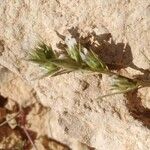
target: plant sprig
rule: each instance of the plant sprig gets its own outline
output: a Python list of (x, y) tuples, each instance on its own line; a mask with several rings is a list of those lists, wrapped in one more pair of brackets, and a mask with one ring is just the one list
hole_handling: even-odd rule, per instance
[(116, 94), (125, 93), (129, 91), (133, 90), (146, 86), (150, 86), (150, 83), (146, 83), (142, 81), (135, 79), (131, 79), (127, 77), (121, 75), (117, 73), (115, 73), (108, 69), (107, 65), (101, 60), (95, 52), (82, 46), (81, 44), (76, 42), (75, 39), (70, 39), (70, 41), (66, 41), (67, 48), (66, 49), (65, 57), (61, 58), (58, 54), (57, 56), (54, 50), (53, 50), (51, 46), (46, 45), (45, 43), (41, 43), (30, 53), (30, 57), (29, 60), (35, 63), (39, 64), (39, 65), (47, 70), (46, 76), (51, 75), (49, 76), (54, 76), (78, 70), (87, 71), (93, 72), (101, 74), (106, 74), (112, 76), (112, 77), (114, 81), (112, 85), (112, 90), (115, 91), (114, 93), (102, 96), (103, 97), (104, 97)]

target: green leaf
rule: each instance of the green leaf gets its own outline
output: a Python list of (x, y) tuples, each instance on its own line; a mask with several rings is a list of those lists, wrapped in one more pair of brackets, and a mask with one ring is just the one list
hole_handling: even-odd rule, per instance
[(80, 54), (83, 61), (94, 71), (106, 71), (107, 69), (107, 67), (104, 62), (101, 62), (103, 61), (99, 58), (98, 58), (97, 54), (95, 54), (92, 50), (88, 51), (85, 49), (81, 51)]
[(51, 46), (47, 46), (47, 45), (43, 43), (39, 43), (38, 45), (32, 53), (30, 53), (30, 55), (29, 60), (35, 62), (39, 64), (41, 64), (45, 63), (48, 59), (52, 59), (53, 58), (54, 59), (56, 57), (55, 54), (52, 49)]
[(54, 52), (53, 51), (51, 46), (47, 46), (47, 45), (43, 43), (39, 43), (38, 45), (32, 53), (30, 53), (30, 57), (29, 60), (34, 62), (38, 64), (42, 67), (44, 68), (48, 71), (45, 76), (50, 75), (59, 70), (60, 68), (53, 64), (52, 63), (50, 60), (53, 59), (57, 58), (56, 57)]
[(112, 85), (112, 90), (123, 91), (127, 91), (138, 88), (139, 86), (140, 85), (136, 82), (132, 80), (125, 77), (119, 76), (115, 76), (114, 79), (114, 83)]
[(71, 59), (53, 59), (55, 60), (51, 60), (51, 63), (57, 66), (57, 67), (64, 68), (72, 70), (76, 70), (81, 68), (81, 65), (77, 63)]
[(66, 50), (68, 54), (71, 58), (77, 62), (80, 62), (81, 60), (80, 53), (79, 52), (79, 48), (78, 50), (77, 45), (72, 46), (74, 47), (68, 47)]
[(51, 64), (53, 63), (49, 61), (45, 63), (41, 66), (44, 68), (47, 70), (49, 71), (47, 72), (51, 72), (51, 71), (60, 69), (60, 68), (53, 64)]
[(42, 50), (46, 59), (55, 58), (56, 57), (54, 52), (51, 46), (49, 46), (42, 42), (41, 44), (40, 42), (38, 46), (41, 52)]
[(48, 72), (40, 77), (41, 78), (43, 78), (49, 76), (54, 76), (54, 75), (59, 69), (60, 68), (55, 68), (52, 70), (53, 69), (49, 70), (48, 71)]
[(140, 87), (140, 85), (136, 82), (132, 80), (122, 76), (116, 75), (112, 80), (114, 79), (113, 84), (110, 86), (112, 86), (111, 91), (114, 90), (115, 90), (115, 92), (106, 94), (106, 95), (101, 96), (96, 99), (103, 99), (103, 98), (119, 94), (123, 94), (136, 89)]

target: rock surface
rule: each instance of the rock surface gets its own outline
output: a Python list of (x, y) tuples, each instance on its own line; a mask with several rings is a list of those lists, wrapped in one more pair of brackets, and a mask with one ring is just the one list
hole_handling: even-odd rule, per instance
[[(85, 34), (94, 31), (98, 34), (102, 34), (111, 33), (115, 43), (118, 43), (116, 47), (109, 47), (117, 53), (120, 53), (119, 46), (122, 47), (124, 43), (128, 43), (128, 47), (130, 63), (125, 64), (131, 67), (127, 68), (125, 73), (131, 76), (139, 74), (142, 69), (148, 69), (150, 65), (142, 53), (142, 52), (150, 59), (150, 2), (147, 0), (136, 1), (138, 0), (112, 0), (108, 1), (104, 0), (81, 0), (75, 1), (71, 0), (42, 0), (32, 1), (24, 0), (18, 1), (14, 0), (8, 1), (0, 1), (0, 64), (16, 74), (17, 78), (21, 78), (26, 83), (36, 92), (38, 99), (43, 106), (50, 107), (54, 113), (53, 118), (55, 123), (48, 127), (47, 130), (52, 130), (54, 138), (68, 144), (67, 139), (75, 139), (90, 146), (94, 147), (99, 150), (110, 150), (120, 149), (125, 150), (129, 149), (136, 150), (150, 150), (150, 130), (142, 124), (149, 122), (145, 126), (150, 126), (149, 116), (145, 120), (134, 115), (140, 115), (140, 113), (134, 113), (134, 109), (139, 110), (138, 103), (136, 106), (124, 97), (122, 95), (118, 95), (101, 100), (94, 100), (99, 96), (108, 92), (108, 77), (101, 77), (97, 75), (85, 75), (79, 72), (67, 74), (51, 78), (47, 77), (43, 79), (38, 79), (42, 71), (38, 66), (28, 62), (25, 59), (32, 48), (36, 45), (38, 41), (42, 40), (56, 48), (56, 44), (60, 41), (55, 31), (57, 31), (66, 36), (68, 28), (77, 27)], [(142, 106), (143, 111), (147, 111), (149, 115), (150, 101), (149, 89), (143, 89), (144, 93), (142, 96)], [(15, 92), (12, 92), (14, 86), (12, 82), (9, 92), (6, 96), (19, 97), (21, 103), (21, 95), (15, 95)], [(15, 82), (22, 95), (26, 95), (27, 90), (22, 90), (19, 83)], [(119, 63), (126, 59), (124, 55), (119, 55), (118, 62)], [(114, 56), (112, 51), (111, 54), (106, 52), (106, 60)], [(1, 71), (0, 76), (5, 76), (5, 71)], [(9, 89), (7, 85), (3, 92)], [(30, 100), (30, 93), (26, 98)], [(50, 138), (53, 135), (49, 134)]]

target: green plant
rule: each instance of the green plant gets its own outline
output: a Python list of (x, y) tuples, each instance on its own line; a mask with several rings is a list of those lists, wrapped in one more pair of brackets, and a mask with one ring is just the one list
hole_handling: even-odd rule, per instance
[(104, 97), (116, 94), (124, 93), (146, 86), (150, 86), (150, 83), (145, 82), (137, 79), (131, 79), (127, 77), (123, 76), (108, 69), (108, 68), (105, 63), (101, 60), (95, 52), (90, 49), (87, 49), (84, 47), (79, 43), (77, 43), (75, 39), (70, 39), (70, 41), (66, 41), (67, 49), (66, 47), (65, 55), (63, 58), (56, 54), (52, 47), (47, 45), (44, 43), (40, 43), (30, 55), (30, 56), (29, 60), (34, 62), (38, 64), (47, 70), (47, 73), (43, 76), (45, 76), (49, 75), (54, 76), (78, 70), (86, 72), (93, 72), (97, 74), (105, 74), (110, 75), (113, 79), (112, 90), (116, 90), (115, 91), (114, 93), (102, 96), (103, 97)]

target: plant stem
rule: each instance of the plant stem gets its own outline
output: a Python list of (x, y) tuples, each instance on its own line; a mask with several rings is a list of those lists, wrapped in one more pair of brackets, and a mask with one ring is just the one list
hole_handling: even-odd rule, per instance
[(119, 76), (123, 78), (125, 78), (129, 80), (133, 80), (131, 81), (138, 83), (139, 86), (146, 87), (150, 87), (150, 81), (146, 81), (148, 80), (144, 81), (143, 81), (139, 79), (135, 79), (137, 78), (133, 79), (129, 78), (125, 76), (119, 74), (108, 70), (109, 71), (105, 71), (101, 73), (106, 74), (112, 76), (118, 76), (119, 78)]
[(132, 88), (134, 89), (129, 89), (124, 91), (120, 91), (108, 94), (100, 96), (97, 98), (95, 99), (100, 99), (114, 95), (126, 93), (133, 90), (138, 89), (136, 88)]
[(35, 150), (38, 150), (36, 146), (33, 142), (28, 132), (24, 126), (21, 126), (21, 127), (25, 133), (31, 144)]
[(15, 116), (11, 117), (10, 119), (5, 121), (0, 124), (0, 127), (6, 124), (13, 119), (17, 117), (20, 113), (19, 111)]

